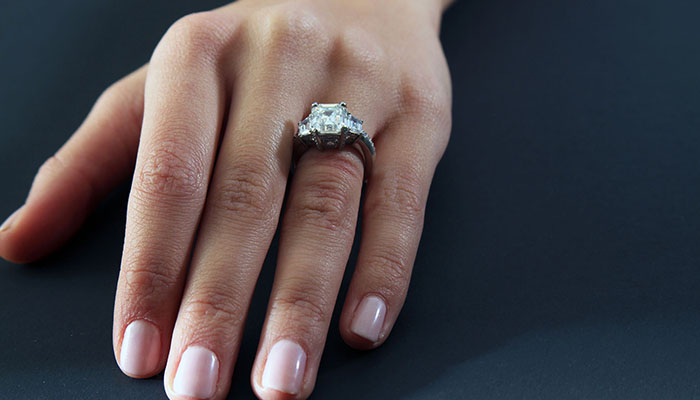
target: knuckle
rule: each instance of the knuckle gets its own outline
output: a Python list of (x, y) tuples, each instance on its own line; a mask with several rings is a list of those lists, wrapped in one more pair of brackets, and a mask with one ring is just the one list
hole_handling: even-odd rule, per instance
[(96, 104), (103, 105), (108, 106), (106, 107), (114, 106), (121, 103), (127, 96), (128, 89), (124, 80), (123, 79), (113, 83), (104, 90), (97, 99)]
[[(113, 129), (117, 125), (123, 128), (127, 132), (139, 132), (141, 128), (143, 117), (143, 104), (144, 100), (143, 93), (143, 82), (140, 87), (135, 85), (134, 81), (135, 77), (133, 73), (113, 83), (100, 94), (93, 107), (88, 118), (94, 117), (93, 121), (106, 129)], [(131, 155), (126, 143), (129, 138), (123, 137), (121, 141), (124, 151), (129, 154), (127, 158), (133, 167), (134, 155)]]
[(321, 23), (314, 13), (301, 8), (286, 4), (280, 4), (264, 8), (253, 16), (257, 31), (263, 33), (261, 37), (266, 54), (282, 57), (295, 57), (303, 54), (307, 55), (315, 50), (323, 48), (328, 41), (326, 32), (321, 27)]
[[(72, 161), (63, 150), (60, 150), (43, 162), (38, 171), (33, 184), (35, 184), (40, 181), (43, 183), (52, 181), (57, 176), (63, 176), (64, 181), (69, 182), (79, 188), (77, 192), (87, 193), (86, 204), (94, 204), (98, 199), (99, 193), (104, 192), (103, 185), (99, 184), (99, 179), (96, 180), (93, 173), (88, 169), (82, 167), (77, 163)], [(71, 179), (66, 180), (69, 176)]]
[(40, 177), (47, 176), (51, 176), (62, 170), (65, 166), (63, 162), (59, 158), (56, 153), (43, 162), (39, 168), (37, 173), (37, 177), (42, 176)]
[(308, 329), (309, 337), (318, 328), (324, 326), (329, 317), (329, 308), (326, 302), (320, 294), (315, 294), (314, 288), (310, 287), (310, 283), (307, 282), (293, 288), (287, 288), (283, 290), (276, 296), (272, 302), (271, 311), (277, 318), (286, 319), (295, 324), (295, 329)]
[(269, 175), (266, 171), (270, 169), (259, 162), (242, 163), (232, 168), (230, 173), (219, 182), (213, 191), (212, 208), (224, 216), (241, 217), (261, 222), (274, 220), (275, 212), (272, 189)]
[(305, 193), (300, 195), (296, 207), (296, 211), (302, 219), (308, 219), (308, 221), (315, 221), (332, 229), (345, 225), (344, 220), (346, 219), (344, 211), (346, 208), (346, 202), (345, 191), (339, 183), (332, 179), (323, 179), (325, 180), (315, 182), (309, 185), (305, 189)]
[(411, 267), (404, 257), (401, 256), (401, 252), (394, 249), (379, 249), (372, 255), (370, 271), (378, 276), (374, 277), (373, 282), (383, 282), (383, 288), (381, 291), (388, 297), (400, 295), (406, 292), (411, 274)]
[(141, 195), (150, 196), (172, 198), (180, 200), (187, 199), (203, 192), (206, 188), (206, 178), (203, 164), (198, 156), (186, 156), (193, 152), (183, 151), (188, 145), (171, 142), (169, 143), (162, 143), (145, 156), (135, 179), (132, 190)]
[(179, 60), (187, 64), (209, 63), (217, 58), (225, 42), (226, 30), (219, 16), (215, 12), (207, 11), (187, 15), (179, 19), (169, 28), (156, 48), (153, 55), (153, 61), (164, 61)]
[(425, 211), (425, 201), (420, 189), (422, 185), (419, 179), (420, 174), (412, 165), (397, 169), (397, 172), (384, 177), (381, 184), (380, 195), (368, 196), (364, 206), (364, 215), (389, 215), (393, 218), (400, 218), (400, 220), (408, 221), (412, 225), (421, 225)]
[(128, 263), (122, 271), (122, 281), (130, 299), (147, 297), (151, 296), (155, 299), (159, 299), (163, 297), (165, 293), (175, 287), (177, 280), (176, 274), (172, 274), (172, 269), (167, 267), (162, 263), (145, 263), (137, 261)]
[(385, 80), (388, 65), (386, 52), (377, 42), (371, 34), (364, 30), (359, 28), (347, 28), (335, 42), (333, 62), (339, 63), (338, 67), (351, 76), (374, 82), (380, 82)]
[[(303, 188), (295, 193), (295, 197), (292, 202), (291, 210), (295, 218), (322, 228), (335, 231), (351, 229), (354, 219), (354, 214), (349, 212), (353, 207), (356, 196), (353, 192), (355, 187), (344, 174), (335, 171), (328, 173), (321, 173), (305, 184)], [(359, 172), (352, 172), (358, 182), (361, 182), (361, 176)]]
[(230, 327), (242, 325), (245, 308), (240, 302), (236, 301), (229, 291), (221, 285), (216, 285), (204, 288), (198, 288), (196, 296), (185, 301), (183, 305), (183, 315), (196, 326), (203, 321), (216, 321), (216, 326), (223, 326)]
[(425, 118), (449, 123), (451, 116), (451, 100), (449, 92), (434, 78), (423, 76), (420, 74), (415, 73), (411, 75), (405, 75), (401, 81), (400, 88), (400, 95), (401, 107), (405, 112)]

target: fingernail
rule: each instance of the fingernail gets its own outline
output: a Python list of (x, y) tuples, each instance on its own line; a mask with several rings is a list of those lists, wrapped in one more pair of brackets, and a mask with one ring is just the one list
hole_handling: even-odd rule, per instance
[(376, 296), (369, 295), (365, 297), (358, 306), (355, 312), (350, 328), (352, 332), (372, 342), (376, 342), (379, 338), (386, 312), (386, 306), (382, 299)]
[(25, 206), (22, 206), (16, 210), (4, 221), (2, 225), (0, 225), (0, 232), (3, 232), (9, 230), (13, 221), (15, 220), (18, 214), (23, 208)]
[(273, 389), (290, 394), (296, 394), (300, 391), (306, 362), (306, 354), (299, 344), (289, 340), (284, 339), (277, 342), (270, 351), (263, 371), (262, 382), (263, 387)]
[(177, 394), (202, 399), (207, 399), (214, 395), (218, 379), (219, 371), (219, 361), (217, 357), (211, 350), (198, 346), (191, 346), (186, 349), (181, 358), (173, 384), (173, 389)]
[(120, 365), (123, 371), (129, 375), (138, 376), (150, 375), (155, 372), (159, 360), (161, 344), (159, 331), (157, 327), (151, 323), (143, 320), (135, 320), (128, 325), (125, 331), (120, 354)]

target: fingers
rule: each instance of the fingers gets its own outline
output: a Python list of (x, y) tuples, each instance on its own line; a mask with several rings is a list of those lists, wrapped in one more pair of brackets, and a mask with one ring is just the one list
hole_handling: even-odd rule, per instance
[[(311, 62), (322, 51), (323, 43), (319, 43), (314, 21), (276, 20), (279, 16), (268, 12), (264, 17), (251, 21), (251, 29), (263, 29), (265, 41), (251, 46), (251, 54), (242, 54), (241, 59), (254, 60), (256, 69), (245, 63), (239, 67), (244, 72), (236, 83), (228, 125), (217, 160), (187, 281), (175, 328), (164, 379), (166, 391), (171, 399), (203, 398), (224, 399), (229, 388), (243, 330), (243, 325), (258, 275), (277, 225), (291, 160), (292, 138), (295, 124), (301, 117), (317, 84), (303, 79), (309, 76), (321, 76), (322, 63)], [(307, 36), (309, 42), (316, 38), (316, 46), (287, 48), (289, 40), (283, 40), (290, 34)]]
[(252, 376), (253, 386), (258, 396), (265, 399), (288, 398), (306, 398), (313, 388), (333, 308), (352, 243), (360, 197), (363, 175), (363, 167), (360, 157), (352, 151), (317, 151), (313, 149), (303, 155), (294, 174), (282, 227), (277, 269), (265, 323)]
[[(307, 150), (297, 162), (282, 223), (277, 268), (265, 322), (251, 378), (252, 385), (257, 396), (264, 399), (287, 399), (308, 397), (313, 389), (334, 305), (353, 241), (364, 173), (361, 155), (357, 149), (349, 147), (342, 150)], [(365, 121), (364, 128), (370, 134), (377, 131), (388, 103), (377, 102), (373, 94), (387, 89), (386, 68), (388, 64), (381, 48), (371, 45), (361, 31), (346, 30), (345, 35), (335, 41), (331, 60), (332, 86), (318, 102), (326, 99), (330, 102), (346, 101), (348, 110)]]
[(233, 33), (235, 24), (214, 13), (200, 13), (185, 17), (172, 26), (158, 45), (151, 60), (145, 91), (144, 119), (128, 207), (124, 248), (115, 304), (113, 336), (115, 355), (123, 372), (132, 377), (146, 377), (156, 374), (164, 367), (171, 334), (181, 296), (191, 244), (204, 202), (223, 116), (226, 96), (218, 60), (219, 49)]
[(0, 256), (10, 261), (22, 263), (36, 260), (50, 253), (66, 241), (81, 225), (92, 208), (112, 189), (127, 176), (133, 165), (137, 148), (143, 110), (143, 94), (146, 70), (144, 66), (111, 86), (102, 94), (81, 126), (57, 152), (43, 164), (35, 178), (25, 204), (12, 215), (0, 230)]
[(385, 341), (404, 303), (422, 229), (429, 187), (437, 163), (445, 149), (450, 127), (450, 114), (449, 101), (439, 100), (435, 97), (417, 97), (413, 91), (408, 108), (411, 112), (401, 113), (382, 133), (376, 140), (377, 156), (374, 172), (368, 183), (362, 218), (362, 240), (357, 262), (341, 315), (340, 330), (345, 341), (352, 347), (366, 349), (376, 347)]

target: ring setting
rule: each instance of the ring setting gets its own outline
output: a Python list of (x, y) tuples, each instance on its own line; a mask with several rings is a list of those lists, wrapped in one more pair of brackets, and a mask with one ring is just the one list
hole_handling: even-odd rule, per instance
[(298, 128), (294, 138), (295, 161), (299, 158), (303, 152), (313, 147), (319, 150), (334, 149), (342, 149), (346, 146), (354, 146), (361, 151), (365, 168), (365, 178), (369, 176), (371, 170), (375, 149), (373, 142), (363, 128), (363, 121), (350, 113), (345, 102), (324, 104), (312, 103), (310, 114), (298, 124)]

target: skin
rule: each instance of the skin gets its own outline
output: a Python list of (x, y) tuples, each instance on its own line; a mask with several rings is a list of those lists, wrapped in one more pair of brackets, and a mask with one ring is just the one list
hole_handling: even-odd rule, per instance
[[(274, 284), (251, 378), (256, 396), (265, 399), (307, 398), (312, 392), (332, 313), (353, 240), (357, 218), (362, 218), (362, 238), (358, 261), (343, 308), (339, 329), (347, 344), (358, 349), (373, 349), (385, 342), (404, 302), (422, 228), (426, 201), (434, 171), (446, 147), (451, 127), (451, 88), (449, 74), (438, 36), (440, 17), (447, 3), (435, 0), (340, 1), (336, 0), (243, 0), (212, 11), (188, 15), (173, 24), (157, 46), (149, 63), (111, 86), (100, 97), (79, 130), (39, 169), (26, 202), (0, 232), (0, 257), (19, 263), (35, 261), (59, 247), (77, 230), (93, 207), (113, 188), (133, 173), (133, 182), (129, 198), (124, 248), (114, 311), (113, 344), (118, 361), (126, 327), (132, 320), (145, 320), (157, 327), (160, 346), (155, 367), (135, 378), (151, 377), (165, 369), (164, 384), (169, 398), (179, 398), (172, 385), (183, 351), (190, 345), (207, 347), (219, 358), (219, 377), (213, 399), (226, 398), (241, 339), (243, 326), (255, 283), (277, 225), (281, 223), (281, 238)], [(353, 114), (360, 117), (378, 149), (373, 170), (367, 181), (362, 216), (357, 215), (364, 175), (361, 155), (354, 150), (308, 151), (300, 158), (286, 194), (292, 157), (292, 139), (296, 123), (308, 114), (311, 102), (334, 103), (345, 101)], [(297, 342), (308, 355), (301, 390), (293, 396), (261, 385), (263, 370), (270, 347), (281, 337)], [(386, 316), (377, 341), (372, 342), (350, 331), (351, 319), (360, 301), (370, 293), (386, 303)]]

